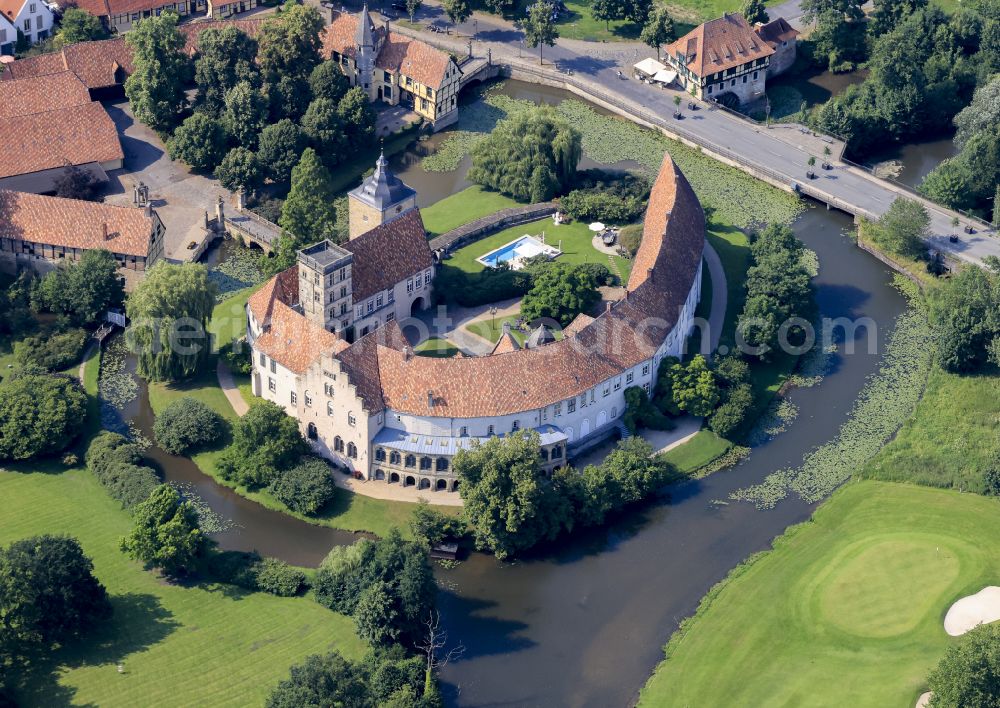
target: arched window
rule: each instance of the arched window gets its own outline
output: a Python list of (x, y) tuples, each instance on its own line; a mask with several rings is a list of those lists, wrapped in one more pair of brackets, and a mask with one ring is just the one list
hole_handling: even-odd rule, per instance
[(420, 459), (420, 470), (430, 470), (432, 467), (432, 458), (425, 456)]
[(392, 451), (390, 454), (390, 463), (396, 465), (401, 464), (401, 457), (400, 453), (396, 451)]
[(541, 454), (543, 461), (549, 461), (549, 450), (545, 448), (541, 448)]
[(353, 459), (357, 459), (357, 447), (353, 442), (349, 442), (347, 446), (347, 456)]
[(406, 456), (405, 461), (405, 467), (416, 467), (416, 459), (414, 455), (411, 454)]
[(375, 454), (375, 458), (377, 462), (384, 462), (386, 458), (386, 454), (384, 448), (377, 448)]
[(317, 429), (314, 423), (310, 422), (307, 427), (307, 435), (309, 439), (314, 440), (318, 439), (318, 434)]
[(449, 466), (449, 462), (448, 458), (443, 457), (439, 457), (436, 461), (436, 470), (440, 472), (441, 471), (447, 471)]
[(334, 451), (342, 453), (344, 452), (344, 443), (340, 436), (336, 436), (334, 440)]
[(557, 459), (561, 459), (563, 454), (561, 445), (555, 445), (551, 450), (551, 459), (555, 460)]
[(512, 432), (514, 432), (518, 431), (519, 427), (519, 422), (518, 420), (514, 420), (512, 424), (512, 429), (511, 427)]

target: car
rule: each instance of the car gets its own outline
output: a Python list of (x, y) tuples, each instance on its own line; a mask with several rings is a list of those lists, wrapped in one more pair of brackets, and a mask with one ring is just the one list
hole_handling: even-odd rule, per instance
[(188, 251), (189, 250), (193, 250), (198, 247), (196, 246), (198, 245), (196, 241), (191, 241), (187, 246)]

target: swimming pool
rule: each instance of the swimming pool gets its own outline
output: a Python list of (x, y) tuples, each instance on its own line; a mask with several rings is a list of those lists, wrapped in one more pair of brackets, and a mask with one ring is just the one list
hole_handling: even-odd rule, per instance
[(501, 263), (510, 263), (512, 269), (517, 270), (521, 268), (524, 260), (538, 255), (547, 255), (550, 259), (562, 253), (557, 248), (547, 245), (536, 237), (525, 235), (479, 257), (477, 261), (488, 267), (495, 268)]

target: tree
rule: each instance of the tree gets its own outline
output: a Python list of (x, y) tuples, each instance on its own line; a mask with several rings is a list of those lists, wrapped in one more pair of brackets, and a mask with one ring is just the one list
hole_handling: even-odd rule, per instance
[(902, 20), (917, 9), (927, 6), (927, 0), (873, 0), (873, 8), (869, 18), (868, 32), (871, 37), (876, 38), (888, 33), (895, 29)]
[(191, 571), (206, 548), (207, 540), (199, 528), (197, 513), (193, 505), (182, 500), (177, 490), (165, 484), (156, 488), (148, 499), (136, 506), (133, 513), (134, 527), (120, 542), (120, 549), (132, 558), (144, 563), (148, 567), (160, 568), (169, 576), (183, 575)]
[(184, 120), (167, 143), (167, 149), (171, 159), (182, 161), (197, 170), (209, 171), (214, 169), (222, 160), (226, 153), (226, 134), (220, 121), (203, 112), (196, 112)]
[(934, 708), (987, 708), (1000, 702), (1000, 626), (992, 623), (975, 627), (957, 642), (949, 645), (944, 657), (928, 678), (928, 687), (932, 694), (930, 705)]
[(22, 368), (33, 365), (50, 372), (63, 370), (78, 364), (90, 337), (89, 333), (82, 329), (69, 329), (65, 331), (28, 337), (14, 343), (15, 362)]
[(966, 373), (978, 370), (987, 363), (994, 339), (1000, 334), (1000, 276), (975, 267), (968, 267), (961, 270), (930, 293), (928, 314), (936, 335), (938, 361), (943, 368), (953, 373)]
[(223, 436), (225, 423), (221, 416), (202, 402), (190, 397), (183, 397), (172, 402), (157, 415), (153, 427), (153, 431), (157, 444), (164, 450), (177, 456), (207, 446), (219, 440)]
[(591, 13), (595, 20), (604, 20), (606, 24), (606, 30), (610, 30), (610, 21), (624, 19), (625, 15), (625, 3), (621, 0), (592, 0), (591, 5)]
[(112, 610), (105, 588), (93, 574), (93, 563), (84, 553), (79, 541), (68, 536), (43, 535), (22, 539), (0, 550), (0, 676), (8, 660), (18, 666), (30, 655), (80, 637), (111, 616)]
[(971, 103), (960, 111), (954, 118), (954, 123), (956, 128), (955, 141), (959, 147), (963, 147), (974, 135), (984, 132), (995, 132), (1000, 126), (1000, 74), (992, 78), (989, 82), (975, 91)]
[(892, 204), (889, 209), (874, 225), (873, 237), (877, 244), (893, 253), (912, 258), (921, 259), (925, 257), (927, 248), (924, 242), (929, 232), (930, 216), (925, 207), (917, 201), (899, 197)]
[(353, 614), (358, 636), (373, 646), (389, 646), (399, 639), (398, 615), (391, 589), (387, 583), (379, 581), (372, 584), (361, 593)]
[(310, 74), (308, 81), (311, 95), (314, 101), (320, 99), (327, 99), (336, 105), (346, 94), (350, 88), (350, 82), (338, 63), (332, 60), (325, 60), (315, 66)]
[(58, 33), (59, 43), (65, 46), (79, 42), (99, 40), (107, 37), (108, 35), (100, 19), (86, 11), (75, 7), (67, 7), (63, 13), (59, 23), (60, 28)]
[(554, 539), (561, 529), (560, 515), (552, 512), (556, 505), (552, 491), (538, 475), (540, 455), (538, 434), (532, 431), (520, 431), (502, 438), (492, 437), (484, 443), (474, 441), (472, 447), (461, 449), (454, 458), (453, 467), (461, 482), (460, 493), (477, 548), (492, 550), (499, 559), (503, 559), (546, 539)]
[(543, 61), (543, 46), (554, 46), (559, 35), (555, 27), (553, 16), (554, 12), (554, 6), (546, 0), (537, 0), (531, 7), (527, 17), (523, 24), (523, 30), (526, 44), (531, 48), (538, 47), (540, 52), (540, 65)]
[(487, 138), (480, 142), (473, 152), (472, 166), (468, 174), (470, 180), (521, 201), (545, 202), (564, 190), (572, 183), (582, 151), (580, 134), (548, 108), (539, 108), (520, 113), (499, 122)]
[[(676, 37), (672, 18), (666, 6), (659, 6), (652, 12), (644, 25), (640, 35), (640, 40), (649, 46), (656, 48), (658, 60), (660, 58), (662, 45), (673, 41)], [(753, 0), (758, 2), (761, 0)]]
[[(314, 6), (296, 4), (293, 0), (288, 0), (277, 13), (268, 17), (262, 25), (258, 38), (258, 61), (265, 85), (265, 92), (271, 100), (272, 112), (281, 103), (281, 109), (274, 113), (275, 117), (297, 118), (302, 112), (294, 113), (295, 109), (289, 110), (290, 106), (300, 106), (303, 111), (309, 100), (308, 80), (313, 70), (320, 62), (321, 35), (324, 26), (323, 19)], [(297, 97), (300, 101), (289, 104), (289, 100)]]
[(336, 488), (331, 475), (331, 468), (325, 461), (315, 457), (306, 457), (297, 465), (280, 474), (270, 485), (269, 490), (274, 497), (293, 511), (307, 515), (315, 515), (335, 497)]
[(233, 425), (232, 442), (219, 463), (220, 474), (226, 479), (254, 489), (266, 486), (277, 478), (279, 472), (296, 464), (308, 448), (299, 431), (297, 420), (286, 414), (282, 408), (272, 402), (265, 401), (253, 407)]
[(256, 147), (261, 133), (268, 124), (268, 109), (267, 100), (251, 83), (244, 81), (238, 83), (225, 94), (222, 120), (228, 134), (241, 146), (251, 150)]
[(216, 286), (209, 280), (206, 268), (200, 264), (188, 263), (176, 265), (160, 261), (149, 270), (126, 301), (126, 313), (131, 322), (127, 333), (137, 354), (137, 373), (148, 381), (167, 381), (187, 378), (195, 374), (207, 362), (211, 348), (207, 325), (215, 305)]
[(414, 21), (414, 17), (416, 12), (421, 8), (422, 4), (421, 0), (406, 0), (406, 10), (409, 17), (411, 23), (415, 22)]
[(309, 655), (302, 664), (292, 665), (289, 678), (283, 681), (273, 690), (266, 703), (267, 708), (299, 708), (303, 706), (341, 706), (345, 708), (366, 708), (372, 704), (368, 699), (368, 689), (362, 672), (335, 652), (325, 655)]
[(626, 18), (636, 24), (642, 26), (646, 24), (653, 10), (653, 0), (629, 0), (626, 4)]
[(108, 310), (120, 307), (124, 301), (124, 280), (114, 256), (108, 250), (86, 250), (79, 260), (49, 272), (38, 282), (32, 293), (33, 304), (38, 309), (66, 316), (74, 325), (85, 326), (101, 321)]
[(100, 184), (96, 178), (76, 165), (68, 165), (55, 180), (56, 196), (63, 198), (90, 201), (96, 201), (100, 188)]
[(184, 85), (190, 70), (189, 59), (184, 53), (185, 39), (177, 28), (178, 16), (173, 12), (166, 12), (161, 15), (147, 18), (137, 23), (124, 39), (132, 51), (134, 70), (125, 83), (125, 91), (136, 119), (159, 131), (165, 131), (175, 124), (177, 115), (185, 104)]
[(301, 125), (312, 146), (324, 159), (325, 164), (334, 165), (338, 163), (342, 155), (346, 150), (346, 138), (344, 126), (339, 112), (337, 103), (328, 98), (318, 98), (311, 102), (302, 119)]
[(590, 308), (600, 297), (596, 283), (590, 273), (584, 269), (568, 263), (554, 263), (543, 266), (534, 277), (532, 287), (524, 297), (521, 308), (522, 317), (531, 322), (540, 319), (556, 320), (565, 327), (580, 313)]
[(76, 380), (68, 377), (32, 373), (9, 377), (0, 384), (0, 460), (24, 460), (43, 455), (55, 454), (67, 448), (81, 432), (87, 416), (87, 397)]
[(471, 17), (472, 10), (467, 0), (445, 0), (442, 4), (447, 15), (454, 25), (462, 24)]
[(414, 538), (424, 543), (427, 547), (432, 548), (447, 539), (458, 539), (466, 534), (467, 530), (461, 518), (441, 512), (434, 508), (424, 499), (420, 499), (412, 512), (409, 526)]
[(699, 354), (694, 356), (686, 365), (680, 363), (675, 364), (672, 372), (673, 382), (673, 388), (672, 393), (674, 402), (679, 409), (698, 417), (705, 417), (711, 414), (718, 403), (720, 398), (719, 390), (713, 374), (707, 365), (705, 358)]
[(768, 15), (763, 0), (745, 0), (741, 9), (741, 13), (749, 24), (752, 26), (756, 23), (766, 23), (768, 20)]
[(264, 88), (269, 108), (269, 117), (272, 122), (285, 118), (298, 121), (307, 109), (310, 101), (308, 78), (303, 76), (291, 75), (282, 75), (273, 82), (266, 84)]
[(287, 118), (264, 128), (259, 140), (258, 159), (268, 176), (275, 182), (287, 182), (305, 147), (306, 138), (300, 127)]
[(350, 89), (343, 97), (338, 105), (338, 110), (344, 128), (346, 142), (355, 152), (371, 144), (375, 134), (376, 116), (367, 95), (362, 88), (357, 86)]
[(240, 82), (254, 83), (258, 73), (256, 65), (257, 42), (232, 24), (219, 29), (212, 28), (200, 31), (198, 42), (198, 57), (195, 62), (195, 82), (199, 91), (197, 101), (199, 108), (217, 118), (223, 110), (225, 95)]
[(1000, 184), (998, 184), (994, 195), (992, 212), (993, 214), (992, 223), (995, 228), (1000, 228)]
[(215, 173), (221, 185), (227, 189), (234, 192), (242, 188), (248, 193), (253, 193), (263, 182), (262, 170), (255, 153), (244, 147), (236, 147), (229, 151), (222, 160)]
[(290, 237), (288, 248), (295, 250), (301, 247), (333, 236), (336, 222), (336, 214), (331, 176), (320, 160), (315, 150), (306, 147), (301, 159), (292, 172), (291, 188), (282, 208), (282, 212), (279, 224), (283, 230), (283, 239)]

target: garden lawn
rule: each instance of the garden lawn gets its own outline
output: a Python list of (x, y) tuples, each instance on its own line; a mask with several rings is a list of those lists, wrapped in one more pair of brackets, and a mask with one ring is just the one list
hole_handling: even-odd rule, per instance
[(702, 429), (690, 440), (662, 454), (660, 458), (672, 464), (680, 475), (689, 476), (727, 452), (732, 447), (732, 443), (708, 429)]
[(511, 198), (496, 192), (489, 191), (479, 186), (472, 186), (443, 199), (428, 207), (421, 210), (421, 215), (429, 237), (434, 237), (481, 218), (507, 208), (522, 206), (520, 203)]
[(961, 376), (948, 373), (935, 366), (930, 374), (926, 390), (913, 415), (906, 422), (893, 440), (861, 470), (860, 476), (884, 480), (909, 481), (919, 484), (983, 492), (982, 476), (992, 452), (1000, 447), (1000, 414), (997, 403), (1000, 398), (1000, 372), (994, 370), (976, 375)]
[(816, 511), (811, 521), (792, 528), (776, 540), (771, 551), (752, 557), (709, 593), (695, 617), (687, 622), (666, 647), (666, 657), (641, 693), (640, 705), (661, 707), (705, 705), (864, 706), (911, 708), (925, 687), (925, 678), (954, 640), (943, 631), (943, 616), (954, 600), (1000, 581), (1000, 507), (995, 499), (913, 486), (869, 481), (845, 486)]
[(419, 344), (414, 348), (414, 352), (421, 356), (444, 358), (452, 357), (459, 352), (459, 349), (446, 339), (432, 337)]
[[(130, 530), (130, 518), (86, 470), (76, 469), (57, 474), (0, 472), (0, 496), (3, 500), (3, 521), (0, 525), (0, 545), (35, 534), (68, 534), (79, 539), (86, 554), (94, 559), (96, 575), (109, 591), (114, 609), (114, 617), (90, 638), (52, 653), (51, 661), (38, 667), (40, 675), (31, 678), (28, 692), (18, 697), (24, 705), (68, 705), (134, 706), (145, 705), (260, 705), (291, 665), (314, 653), (336, 650), (357, 659), (365, 650), (350, 619), (328, 610), (307, 598), (283, 598), (216, 585), (185, 587), (168, 584), (118, 551), (118, 539)], [(125, 674), (119, 674), (115, 666), (124, 663)]]
[[(447, 265), (459, 268), (466, 272), (472, 273), (484, 270), (485, 266), (475, 259), (524, 235), (539, 236), (544, 234), (546, 244), (561, 248), (563, 252), (554, 262), (575, 264), (588, 263), (600, 263), (610, 268), (609, 256), (593, 248), (592, 241), (593, 234), (585, 223), (575, 221), (569, 224), (555, 225), (551, 219), (546, 218), (503, 230), (455, 251), (451, 258), (446, 261)], [(627, 280), (631, 262), (618, 256), (613, 256), (620, 269), (623, 278)]]

